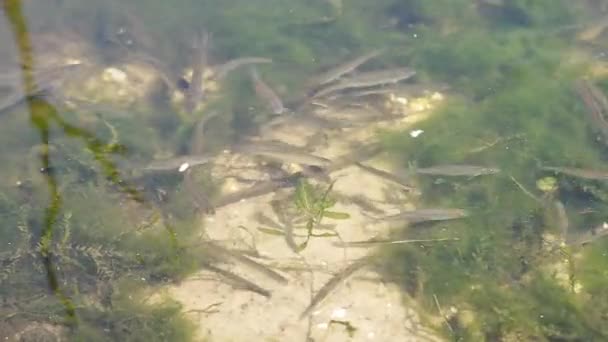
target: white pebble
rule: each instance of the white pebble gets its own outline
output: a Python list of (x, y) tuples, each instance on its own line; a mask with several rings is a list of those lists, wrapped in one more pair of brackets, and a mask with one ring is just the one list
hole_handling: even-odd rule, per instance
[(110, 67), (110, 68), (105, 69), (103, 75), (104, 80), (109, 81), (111, 80), (119, 82), (124, 82), (127, 80), (127, 76), (125, 72), (116, 68), (114, 68)]
[(178, 170), (179, 172), (183, 172), (187, 170), (189, 167), (190, 166), (189, 163), (185, 162), (186, 163), (181, 164)]
[(395, 100), (395, 102), (399, 103), (403, 105), (407, 105), (408, 103), (408, 102), (407, 98), (401, 97), (396, 97)]
[(443, 100), (444, 96), (440, 93), (436, 92), (431, 95), (431, 100), (440, 101), (438, 100)]
[(410, 132), (410, 136), (414, 138), (418, 137), (420, 135), (425, 132), (422, 130), (414, 130)]
[(336, 308), (338, 309), (334, 309), (331, 315), (331, 318), (334, 319), (341, 319), (345, 317), (347, 312), (346, 309), (342, 308)]

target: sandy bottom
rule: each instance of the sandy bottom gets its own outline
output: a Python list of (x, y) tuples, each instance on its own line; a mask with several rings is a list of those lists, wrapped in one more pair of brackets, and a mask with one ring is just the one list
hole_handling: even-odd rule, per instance
[[(273, 293), (270, 298), (242, 289), (235, 288), (212, 272), (203, 270), (183, 282), (168, 289), (169, 294), (183, 304), (185, 310), (199, 326), (200, 340), (220, 341), (441, 341), (422, 325), (414, 309), (405, 306), (401, 291), (397, 286), (385, 282), (370, 268), (361, 268), (329, 294), (325, 300), (303, 319), (299, 317), (310, 303), (313, 295), (335, 274), (349, 265), (352, 261), (370, 253), (366, 248), (341, 248), (334, 244), (340, 240), (336, 237), (315, 237), (302, 252), (296, 253), (287, 246), (284, 237), (263, 233), (257, 229), (262, 226), (255, 218), (259, 213), (276, 218), (268, 202), (279, 195), (275, 193), (249, 199), (218, 209), (215, 215), (204, 217), (204, 232), (210, 239), (224, 241), (224, 246), (240, 248), (253, 245), (262, 257), (259, 261), (270, 266), (288, 278), (288, 284), (282, 284), (240, 264), (224, 265), (220, 266), (242, 276)], [(330, 175), (336, 181), (333, 192), (347, 197), (362, 195), (378, 209), (388, 214), (400, 212), (408, 201), (407, 194), (400, 192), (390, 183), (355, 166), (349, 166)], [(337, 234), (345, 241), (365, 240), (386, 233), (387, 227), (371, 223), (370, 216), (379, 215), (351, 201), (340, 201), (330, 210), (350, 213), (347, 220), (324, 220), (323, 223), (335, 224)], [(378, 126), (361, 128), (332, 133), (327, 144), (314, 153), (331, 159), (348, 151), (353, 142), (369, 141)], [(410, 117), (398, 124), (409, 126), (418, 119)], [(367, 164), (386, 169), (380, 162), (370, 160)], [(395, 205), (395, 196), (403, 200)], [(391, 193), (391, 201), (387, 200), (387, 193)], [(395, 122), (384, 124), (395, 126)]]

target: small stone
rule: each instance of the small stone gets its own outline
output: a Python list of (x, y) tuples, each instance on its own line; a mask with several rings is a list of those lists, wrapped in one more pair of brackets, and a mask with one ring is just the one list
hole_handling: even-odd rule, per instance
[(410, 136), (414, 138), (418, 137), (420, 135), (425, 132), (422, 130), (414, 130), (410, 132)]
[(408, 104), (408, 99), (403, 97), (397, 97), (393, 100), (396, 102), (400, 104), (404, 105)]
[(127, 80), (127, 76), (125, 72), (119, 69), (115, 68), (108, 68), (103, 71), (103, 76), (104, 81), (109, 81), (124, 82)]
[(189, 163), (185, 162), (186, 163), (181, 164), (178, 170), (179, 172), (183, 172), (187, 170), (189, 167), (190, 166)]
[(439, 101), (444, 99), (444, 97), (441, 93), (437, 92), (435, 92), (431, 95), (430, 99), (434, 101)]
[(346, 317), (347, 310), (344, 308), (337, 308), (332, 312), (331, 317), (333, 319), (341, 319), (345, 317)]

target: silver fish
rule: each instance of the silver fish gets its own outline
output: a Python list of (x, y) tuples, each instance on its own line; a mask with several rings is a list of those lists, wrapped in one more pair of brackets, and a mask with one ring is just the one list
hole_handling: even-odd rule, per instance
[(590, 121), (591, 127), (594, 131), (598, 132), (602, 135), (604, 144), (608, 144), (608, 122), (607, 118), (608, 112), (608, 100), (601, 90), (589, 81), (585, 80), (575, 82), (575, 88), (583, 102), (585, 107), (588, 120)]
[(263, 181), (256, 184), (249, 188), (233, 193), (228, 194), (216, 200), (213, 204), (213, 208), (218, 208), (247, 199), (267, 194), (273, 192), (278, 189), (288, 187), (295, 187), (303, 175), (296, 173), (277, 180)]
[(84, 69), (84, 64), (68, 64), (63, 66), (51, 67), (41, 70), (32, 71), (32, 77), (34, 81), (34, 89), (24, 89), (22, 72), (20, 70), (0, 75), (0, 93), (7, 93), (0, 100), (0, 113), (18, 104), (28, 96), (35, 96), (42, 95), (48, 92), (53, 92), (57, 85), (76, 75), (78, 71), (82, 72)]
[(301, 320), (307, 316), (326, 299), (329, 294), (333, 291), (342, 283), (351, 276), (357, 271), (365, 266), (369, 265), (372, 261), (372, 257), (363, 257), (353, 262), (351, 265), (350, 265), (335, 275), (315, 294), (307, 308), (302, 312), (299, 318)]
[(145, 64), (151, 67), (156, 71), (159, 78), (165, 85), (169, 90), (174, 91), (178, 82), (178, 78), (174, 76), (175, 72), (171, 71), (169, 67), (155, 57), (142, 51), (138, 51), (134, 52), (129, 52), (127, 58), (129, 62), (136, 62)]
[(407, 191), (414, 191), (415, 189), (407, 179), (398, 176), (388, 172), (371, 167), (358, 162), (357, 161), (356, 165), (363, 170), (381, 178), (385, 179), (401, 187)]
[(454, 209), (451, 208), (447, 209), (420, 209), (403, 212), (399, 214), (387, 216), (378, 219), (378, 221), (406, 221), (412, 223), (431, 221), (439, 221), (457, 219), (468, 216), (468, 211), (461, 209)]
[(192, 65), (193, 69), (192, 78), (185, 96), (185, 111), (192, 114), (202, 99), (204, 94), (203, 75), (203, 70), (206, 66), (208, 62), (208, 54), (210, 35), (206, 32), (202, 32), (195, 42), (195, 52)]
[[(392, 94), (405, 94), (411, 96), (418, 96), (427, 95), (434, 92), (441, 92), (449, 90), (449, 85), (445, 84), (402, 84), (400, 85), (395, 85), (377, 88), (357, 90), (354, 90), (346, 92), (342, 95), (349, 97), (360, 97)], [(332, 95), (327, 98), (330, 99), (338, 98), (338, 95)]]
[(199, 155), (203, 153), (205, 148), (204, 139), (205, 134), (204, 134), (207, 122), (212, 119), (219, 115), (221, 113), (218, 111), (213, 111), (208, 113), (207, 113), (198, 121), (194, 127), (192, 137), (190, 141), (190, 153), (194, 155)]
[(444, 165), (439, 165), (431, 167), (425, 168), (416, 168), (413, 173), (429, 175), (446, 176), (464, 176), (473, 177), (483, 175), (487, 175), (499, 173), (501, 169), (491, 167), (472, 165), (448, 164)]
[(591, 180), (608, 180), (608, 171), (595, 170), (578, 168), (560, 167), (545, 166), (540, 168), (547, 171), (552, 171), (556, 173), (560, 173), (574, 177)]
[(281, 100), (278, 96), (261, 78), (255, 68), (250, 68), (250, 74), (254, 87), (256, 93), (259, 98), (267, 102), (270, 108), (274, 114), (283, 114), (286, 110)]
[(272, 293), (268, 290), (256, 284), (249, 280), (229, 271), (220, 268), (207, 262), (203, 262), (202, 267), (207, 269), (220, 275), (230, 282), (237, 286), (259, 294), (265, 297), (270, 298)]
[(348, 61), (339, 65), (316, 77), (310, 82), (311, 86), (318, 87), (334, 81), (342, 76), (351, 72), (357, 68), (371, 59), (376, 57), (380, 55), (384, 50), (378, 49)]
[(576, 35), (577, 39), (581, 41), (593, 41), (603, 33), (608, 27), (608, 16), (603, 16), (603, 17), (591, 23), (583, 30)]
[(203, 244), (203, 245), (207, 252), (214, 254), (219, 254), (235, 260), (253, 269), (282, 284), (286, 284), (288, 281), (284, 276), (278, 273), (267, 266), (259, 263), (244, 255), (242, 253), (236, 252), (211, 242), (207, 242)]
[(351, 77), (342, 79), (338, 83), (329, 86), (320, 90), (311, 97), (313, 98), (317, 98), (339, 91), (356, 88), (362, 88), (396, 83), (403, 80), (413, 77), (416, 73), (415, 71), (409, 68), (397, 68), (393, 69), (388, 69), (377, 71), (371, 71), (358, 74)]
[(184, 155), (176, 157), (167, 159), (156, 160), (143, 167), (142, 170), (147, 171), (173, 171), (171, 170), (179, 171), (183, 168), (186, 169), (190, 167), (206, 164), (212, 161), (214, 159), (210, 156), (206, 155)]
[(329, 173), (334, 172), (349, 166), (357, 162), (362, 162), (370, 159), (382, 152), (382, 146), (378, 143), (371, 143), (363, 146), (359, 146), (352, 152), (346, 154), (335, 159), (330, 166), (326, 168), (326, 172)]
[(242, 57), (244, 58), (239, 58), (231, 60), (223, 64), (214, 67), (213, 77), (218, 80), (222, 80), (230, 72), (242, 66), (253, 64), (259, 64), (272, 63), (272, 59), (267, 58), (255, 57)]
[(285, 144), (261, 142), (252, 142), (250, 143), (242, 144), (234, 147), (233, 149), (235, 152), (247, 154), (257, 155), (279, 160), (283, 162), (288, 162), (300, 164), (311, 165), (322, 167), (327, 166), (332, 162), (328, 159), (307, 153), (305, 149)]
[(565, 208), (564, 204), (560, 201), (556, 199), (553, 203), (555, 210), (556, 217), (557, 221), (557, 226), (558, 230), (562, 235), (563, 237), (567, 237), (567, 236), (569, 229), (569, 220)]
[(592, 229), (573, 238), (568, 239), (568, 245), (579, 245), (583, 246), (592, 243), (598, 239), (602, 238), (608, 235), (608, 225), (605, 221), (604, 223), (600, 224)]
[(365, 248), (380, 245), (402, 244), (415, 243), (434, 242), (451, 241), (458, 241), (458, 238), (441, 238), (439, 239), (409, 239), (403, 240), (381, 239), (375, 239), (360, 241), (354, 241), (334, 242), (333, 245), (337, 247), (361, 247)]

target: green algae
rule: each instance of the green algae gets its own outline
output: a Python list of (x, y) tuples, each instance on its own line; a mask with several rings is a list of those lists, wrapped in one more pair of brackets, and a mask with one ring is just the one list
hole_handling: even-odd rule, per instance
[[(570, 229), (579, 234), (602, 222), (605, 211), (604, 183), (559, 176), (540, 170), (542, 165), (574, 165), (601, 169), (605, 162), (605, 150), (589, 126), (582, 103), (572, 90), (573, 81), (582, 75), (585, 68), (578, 65), (565, 66), (562, 62), (570, 52), (566, 42), (545, 35), (547, 28), (573, 23), (581, 13), (580, 8), (561, 3), (548, 11), (538, 3), (514, 1), (508, 5), (510, 11), (519, 12), (517, 23), (497, 30), (480, 29), (479, 21), (421, 44), (411, 55), (413, 63), (431, 78), (450, 80), (465, 97), (450, 100), (429, 119), (416, 126), (425, 133), (414, 139), (407, 132), (383, 134), (385, 146), (402, 165), (414, 164), (420, 167), (453, 163), (476, 164), (499, 167), (502, 171), (499, 175), (454, 181), (435, 178), (420, 179), (423, 206), (470, 208), (472, 215), (464, 221), (424, 227), (397, 234), (399, 238), (458, 237), (460, 241), (450, 244), (421, 247), (407, 246), (386, 250), (386, 274), (397, 282), (432, 313), (437, 314), (434, 295), (444, 308), (452, 306), (459, 312), (437, 327), (456, 340), (554, 340), (558, 339), (601, 340), (606, 338), (604, 297), (586, 284), (605, 284), (605, 272), (598, 270), (606, 265), (601, 241), (585, 246), (582, 255), (577, 245), (563, 250), (548, 246), (547, 237), (559, 235), (555, 222), (540, 199), (536, 185), (539, 180), (556, 177), (555, 197), (564, 203), (569, 213)], [(600, 302), (594, 309), (590, 309), (592, 296)], [(576, 215), (587, 208), (592, 211), (587, 215)]]
[[(214, 53), (219, 60), (254, 55), (273, 58), (273, 65), (261, 69), (269, 83), (278, 86), (286, 97), (299, 93), (302, 82), (312, 73), (362, 51), (388, 46), (388, 52), (373, 65), (409, 65), (416, 69), (421, 80), (446, 81), (460, 94), (448, 101), (432, 118), (418, 125), (425, 133), (413, 140), (406, 132), (382, 134), (385, 145), (396, 163), (429, 166), (441, 163), (487, 164), (501, 168), (500, 175), (453, 181), (434, 178), (421, 179), (422, 205), (463, 207), (474, 214), (465, 221), (424, 226), (407, 232), (407, 236), (459, 237), (458, 243), (397, 247), (384, 251), (386, 275), (435, 314), (434, 295), (444, 308), (454, 306), (460, 312), (440, 327), (456, 340), (552, 340), (561, 339), (600, 340), (606, 338), (606, 270), (605, 241), (566, 251), (576, 263), (567, 275), (582, 286), (578, 292), (559, 283), (558, 276), (546, 267), (560, 263), (564, 255), (544, 248), (545, 233), (557, 233), (545, 213), (546, 208), (521, 189), (535, 191), (537, 180), (555, 176), (558, 186), (556, 195), (571, 213), (590, 208), (591, 214), (571, 217), (571, 230), (585, 232), (608, 214), (608, 190), (602, 182), (577, 180), (540, 170), (541, 165), (602, 167), (606, 154), (587, 125), (583, 105), (571, 89), (572, 81), (581, 76), (584, 67), (563, 65), (573, 41), (559, 30), (585, 18), (579, 4), (563, 1), (505, 1), (506, 5), (487, 11), (471, 6), (471, 1), (347, 1), (339, 12), (325, 1), (183, 1), (136, 1), (121, 6), (136, 11), (160, 42), (203, 25), (215, 35)], [(27, 166), (21, 155), (39, 155), (30, 146), (39, 143), (39, 137), (0, 134), (4, 175), (0, 200), (3, 227), (0, 236), (10, 244), (3, 246), (1, 279), (11, 286), (1, 286), (5, 298), (25, 299), (47, 284), (43, 266), (36, 258), (42, 240), (62, 270), (58, 277), (69, 285), (65, 291), (81, 321), (70, 336), (76, 340), (192, 340), (192, 327), (185, 321), (178, 305), (170, 301), (145, 305), (137, 288), (181, 279), (215, 257), (182, 244), (195, 238), (196, 216), (180, 178), (148, 180), (176, 200), (158, 204), (154, 190), (148, 207), (121, 197), (122, 184), (129, 181), (110, 162), (124, 153), (150, 161), (158, 151), (186, 152), (196, 116), (189, 117), (163, 110), (115, 118), (105, 117), (96, 123), (95, 137), (64, 125), (67, 138), (54, 140), (47, 148), (69, 156), (63, 160), (51, 154), (61, 200), (61, 208), (52, 207), (53, 236), (43, 240), (45, 210), (49, 193), (36, 161)], [(211, 150), (219, 149), (268, 113), (256, 101), (245, 73), (229, 76), (222, 99), (210, 106), (224, 111), (211, 131)], [(188, 38), (174, 44), (159, 44), (157, 54), (179, 65), (187, 59), (182, 49)], [(79, 12), (83, 21), (91, 19), (90, 2), (64, 0), (65, 18)], [(62, 317), (61, 303), (34, 303), (23, 312)], [(56, 129), (49, 114), (42, 113), (33, 120), (37, 127)], [(213, 193), (214, 183), (203, 170), (196, 184)], [(3, 131), (9, 132), (25, 123), (17, 118), (3, 121)], [(115, 139), (109, 127), (114, 127), (124, 151), (114, 151)], [(60, 113), (69, 123), (81, 120), (76, 113)], [(122, 11), (116, 1), (110, 15)], [(117, 208), (117, 203), (128, 203), (132, 208)], [(606, 91), (607, 80), (598, 84)]]

